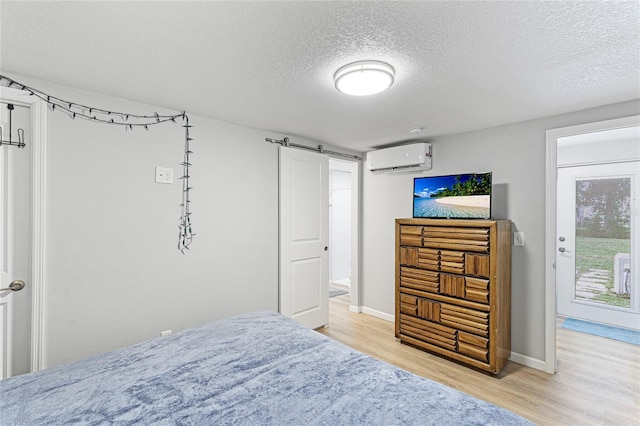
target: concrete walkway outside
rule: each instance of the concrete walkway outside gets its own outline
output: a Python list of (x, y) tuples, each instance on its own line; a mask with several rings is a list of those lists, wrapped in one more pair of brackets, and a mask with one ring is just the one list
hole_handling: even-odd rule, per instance
[(610, 271), (597, 269), (591, 269), (579, 277), (576, 286), (576, 297), (584, 299), (592, 299), (600, 294), (607, 293), (607, 289), (606, 284), (609, 280)]

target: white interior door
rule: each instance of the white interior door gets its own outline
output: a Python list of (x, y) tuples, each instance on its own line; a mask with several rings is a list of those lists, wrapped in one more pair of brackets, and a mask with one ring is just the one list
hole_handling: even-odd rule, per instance
[(557, 312), (561, 315), (638, 330), (640, 326), (640, 297), (637, 268), (639, 264), (638, 230), (640, 222), (637, 192), (640, 172), (640, 162), (631, 162), (565, 167), (558, 169), (557, 194), (556, 276), (557, 286)]
[[(5, 378), (30, 371), (30, 312), (31, 290), (30, 285), (31, 267), (31, 140), (30, 111), (28, 107), (16, 105), (12, 113), (12, 140), (17, 140), (17, 128), (25, 129), (25, 148), (4, 145), (0, 145), (0, 289), (0, 330), (2, 345), (0, 349), (0, 378)], [(9, 123), (7, 103), (0, 103), (0, 125), (3, 130), (3, 139), (8, 140)], [(11, 287), (20, 289), (19, 291), (5, 290)], [(25, 286), (20, 288), (19, 281), (25, 282)]]
[(317, 328), (328, 324), (329, 318), (328, 299), (329, 276), (328, 271), (329, 207), (328, 186), (328, 156), (322, 154), (284, 147), (280, 147), (279, 199), (280, 233), (280, 275), (279, 304), (281, 313), (296, 320), (309, 328)]

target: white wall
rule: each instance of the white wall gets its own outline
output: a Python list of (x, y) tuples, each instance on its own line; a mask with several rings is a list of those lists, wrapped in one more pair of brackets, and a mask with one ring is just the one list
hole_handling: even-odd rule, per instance
[(611, 130), (559, 138), (557, 145), (557, 166), (580, 165), (596, 162), (600, 163), (634, 159), (640, 159), (640, 143), (637, 142), (640, 138), (640, 127), (635, 127)]
[(544, 325), (545, 287), (544, 277), (545, 221), (545, 130), (639, 114), (640, 104), (637, 100), (588, 110), (451, 136), (432, 139), (433, 169), (420, 175), (376, 175), (366, 172), (363, 177), (362, 274), (361, 303), (366, 308), (392, 315), (394, 311), (394, 219), (412, 216), (412, 186), (414, 177), (420, 176), (489, 171), (493, 172), (493, 195), (492, 216), (497, 219), (507, 218), (513, 221), (513, 230), (525, 232), (525, 247), (513, 247), (512, 270), (512, 351), (543, 362), (545, 355)]
[[(122, 128), (72, 120), (60, 114), (49, 113), (49, 136), (47, 224), (46, 343), (46, 366), (52, 365), (158, 336), (163, 329), (178, 330), (230, 315), (252, 310), (277, 310), (277, 172), (277, 148), (264, 142), (265, 133), (194, 116), (190, 116), (193, 127), (192, 214), (195, 237), (190, 253), (183, 255), (176, 250), (181, 182), (168, 185), (154, 184), (154, 166), (173, 167), (176, 177), (180, 177), (184, 130), (177, 124), (153, 125), (149, 131), (125, 132)], [(60, 94), (55, 94), (69, 99), (88, 98), (86, 103), (120, 111), (132, 110), (133, 105), (128, 102), (68, 91)]]
[[(47, 367), (155, 337), (168, 328), (175, 331), (245, 311), (278, 309), (278, 146), (264, 142), (265, 137), (283, 138), (281, 134), (243, 127), (197, 116), (190, 115), (192, 143), (192, 220), (196, 236), (188, 254), (182, 255), (177, 249), (178, 226), (181, 180), (169, 185), (154, 183), (154, 166), (173, 167), (175, 177), (180, 177), (184, 138), (182, 125), (172, 123), (150, 126), (149, 131), (137, 130), (125, 132), (124, 128), (71, 119), (58, 111), (48, 111), (47, 204), (47, 234), (45, 300), (45, 346), (44, 363)], [(11, 76), (16, 80), (65, 100), (117, 111), (148, 114), (162, 109), (19, 76)], [(310, 141), (292, 137), (291, 142), (318, 145)]]

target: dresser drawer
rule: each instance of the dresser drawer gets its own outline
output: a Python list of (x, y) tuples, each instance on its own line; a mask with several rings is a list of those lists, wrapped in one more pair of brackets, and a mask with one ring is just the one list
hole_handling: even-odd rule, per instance
[(417, 316), (417, 303), (418, 297), (401, 293), (400, 296), (400, 312), (403, 313), (415, 316)]
[(440, 285), (439, 290), (441, 294), (486, 304), (489, 303), (489, 280), (478, 278), (459, 275), (455, 275), (442, 273), (440, 276)]
[(470, 275), (485, 277), (490, 278), (490, 258), (488, 255), (484, 255), (471, 253), (467, 253), (465, 260), (465, 274)]
[(440, 323), (473, 334), (487, 338), (489, 337), (489, 313), (461, 307), (456, 305), (441, 303), (440, 306)]
[(482, 303), (489, 304), (489, 280), (479, 278), (469, 277), (465, 277), (465, 299)]
[(437, 226), (424, 226), (422, 229), (422, 246), (450, 250), (478, 252), (481, 253), (488, 253), (489, 249), (489, 228), (465, 228)]
[(439, 271), (440, 269), (441, 260), (440, 251), (436, 249), (422, 248), (417, 249), (418, 266), (419, 268), (431, 270), (435, 271)]
[(459, 340), (458, 345), (458, 351), (463, 354), (474, 358), (484, 362), (489, 362), (489, 353), (488, 349), (482, 349), (472, 345), (466, 343)]
[(435, 249), (401, 246), (399, 250), (399, 260), (400, 264), (428, 270), (439, 271), (440, 269), (440, 251)]
[(458, 331), (458, 350), (459, 352), (484, 362), (489, 362), (489, 340), (463, 331)]
[(485, 338), (489, 338), (489, 313), (459, 306), (423, 297), (416, 296), (404, 293), (400, 293), (400, 312), (406, 314), (411, 315), (424, 320), (430, 321), (467, 332)]
[(451, 351), (455, 351), (457, 344), (457, 330), (449, 327), (419, 319), (411, 316), (400, 314), (400, 333), (414, 337), (423, 341), (442, 347)]
[(422, 246), (422, 227), (418, 226), (400, 226), (400, 244), (410, 246)]
[(419, 318), (436, 322), (440, 322), (440, 302), (425, 298), (415, 296), (403, 293), (400, 293), (400, 312)]
[(465, 253), (463, 252), (456, 251), (440, 250), (440, 270), (444, 272), (448, 272), (458, 274), (464, 274), (464, 269)]
[(458, 331), (458, 337), (459, 341), (476, 347), (479, 349), (488, 349), (489, 345), (489, 339), (485, 338), (469, 333), (462, 331)]
[(443, 294), (455, 297), (461, 298), (465, 298), (465, 277), (463, 276), (447, 274), (441, 274), (441, 281), (440, 292)]
[(401, 266), (400, 271), (400, 286), (403, 288), (411, 288), (417, 290), (434, 293), (438, 293), (439, 291), (440, 274), (438, 272)]

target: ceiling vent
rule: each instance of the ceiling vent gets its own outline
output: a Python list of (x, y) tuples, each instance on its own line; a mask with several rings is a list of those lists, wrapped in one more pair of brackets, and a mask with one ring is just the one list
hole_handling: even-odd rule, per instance
[(419, 172), (431, 169), (431, 144), (427, 143), (412, 143), (414, 144), (404, 145), (383, 149), (368, 152), (366, 158), (367, 169), (375, 173), (392, 173)]

